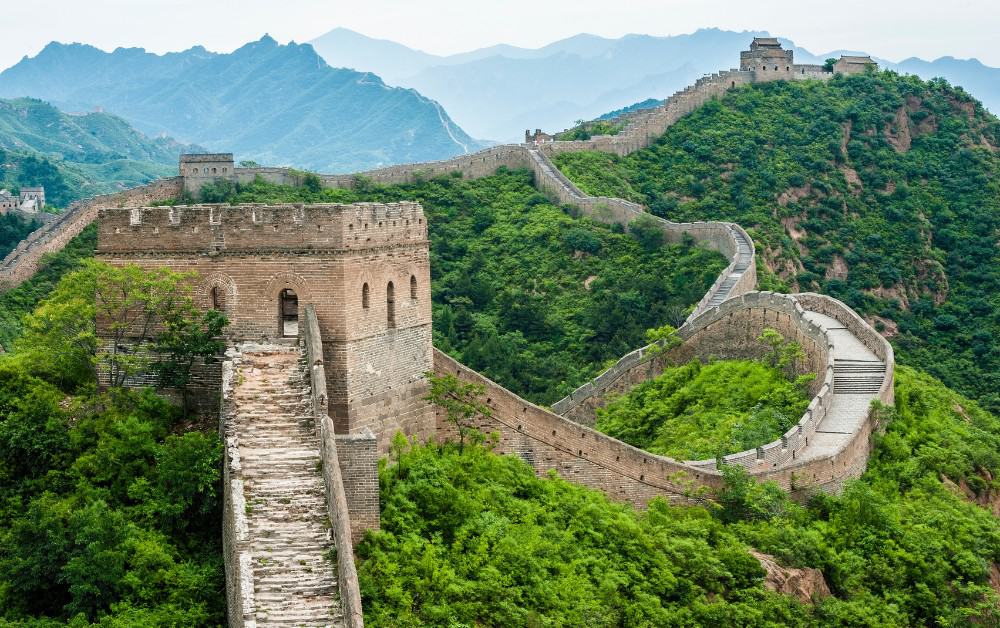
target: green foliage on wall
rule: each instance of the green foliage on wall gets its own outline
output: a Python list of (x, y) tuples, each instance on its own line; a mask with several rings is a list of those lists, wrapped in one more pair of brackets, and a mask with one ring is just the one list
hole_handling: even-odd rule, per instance
[(723, 360), (703, 365), (700, 361), (695, 360), (685, 365), (667, 368), (660, 376), (641, 384), (597, 410), (596, 429), (644, 450), (669, 456), (679, 460), (701, 460), (746, 450), (777, 439), (799, 420), (810, 400), (804, 384), (789, 380), (781, 369), (751, 360)]
[(1000, 249), (996, 246), (1000, 217), (1000, 122), (960, 89), (938, 80), (928, 82), (884, 72), (832, 79), (829, 83), (810, 81), (764, 83), (738, 89), (702, 107), (670, 128), (653, 146), (623, 158), (601, 153), (560, 153), (555, 161), (588, 194), (621, 196), (647, 205), (653, 213), (675, 220), (732, 220), (744, 226), (756, 242), (762, 274), (776, 273), (782, 281), (769, 281), (767, 287), (818, 291), (843, 300), (891, 335), (898, 357), (943, 379), (949, 386), (978, 398), (995, 411), (1000, 408), (1000, 306), (991, 296), (1000, 292)]
[(34, 310), (41, 300), (50, 295), (65, 274), (79, 268), (82, 261), (93, 257), (97, 240), (97, 232), (96, 225), (90, 225), (70, 241), (61, 251), (43, 256), (37, 272), (28, 280), (16, 288), (0, 293), (0, 345), (8, 351), (13, 345), (15, 340), (21, 333), (23, 317)]

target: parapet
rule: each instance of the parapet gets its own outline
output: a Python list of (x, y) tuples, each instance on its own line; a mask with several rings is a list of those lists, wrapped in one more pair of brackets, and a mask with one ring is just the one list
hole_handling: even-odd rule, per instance
[(234, 157), (233, 153), (199, 153), (197, 154), (182, 154), (180, 157), (180, 163), (203, 163), (225, 161), (234, 162)]
[(254, 204), (232, 205), (207, 204), (169, 207), (102, 208), (99, 213), (98, 253), (107, 255), (152, 253), (225, 255), (270, 252), (305, 254), (390, 247), (427, 242), (427, 227), (422, 207), (414, 201), (384, 204), (371, 203), (343, 204), (288, 204), (274, 205)]

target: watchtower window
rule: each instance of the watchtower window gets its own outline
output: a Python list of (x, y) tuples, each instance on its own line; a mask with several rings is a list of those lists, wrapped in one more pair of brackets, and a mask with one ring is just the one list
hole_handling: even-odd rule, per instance
[(279, 299), (279, 323), (282, 337), (296, 337), (298, 334), (298, 299), (296, 293), (291, 289), (286, 288), (281, 291)]
[(417, 298), (417, 281), (414, 275), (411, 275), (410, 282), (410, 297), (414, 302)]
[(396, 328), (395, 311), (394, 288), (393, 282), (388, 282), (386, 293), (387, 297), (387, 327), (391, 329)]
[(364, 282), (362, 289), (362, 305), (364, 309), (369, 309), (370, 305), (370, 289), (368, 284)]
[(221, 311), (225, 309), (225, 299), (223, 291), (217, 286), (213, 286), (211, 290), (211, 295), (212, 307), (214, 310)]

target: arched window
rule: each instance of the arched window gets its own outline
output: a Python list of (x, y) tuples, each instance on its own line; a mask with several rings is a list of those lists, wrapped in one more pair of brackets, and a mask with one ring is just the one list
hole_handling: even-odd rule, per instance
[(219, 311), (225, 310), (225, 299), (223, 291), (217, 286), (213, 286), (211, 290), (211, 295), (212, 309)]
[(410, 298), (415, 301), (417, 298), (417, 281), (415, 276), (411, 274), (410, 283)]
[(392, 282), (389, 282), (386, 289), (387, 307), (387, 327), (391, 329), (396, 327), (395, 314), (394, 286)]
[(216, 174), (217, 173), (217, 169), (218, 168), (214, 167), (212, 169), (212, 174)]
[(281, 291), (279, 301), (279, 322), (281, 335), (285, 337), (294, 337), (298, 335), (298, 299), (296, 294), (292, 289), (286, 288)]
[(370, 305), (370, 289), (368, 284), (364, 282), (362, 289), (362, 305), (364, 309), (369, 309)]

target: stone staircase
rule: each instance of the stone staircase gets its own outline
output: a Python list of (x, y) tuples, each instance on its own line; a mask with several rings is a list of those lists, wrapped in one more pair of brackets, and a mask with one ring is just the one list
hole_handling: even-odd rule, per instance
[(301, 351), (293, 346), (253, 347), (241, 353), (235, 380), (234, 403), (237, 410), (231, 430), (238, 440), (242, 463), (251, 549), (256, 626), (345, 626), (336, 578), (336, 565), (332, 558), (333, 544), (320, 465), (319, 444), (309, 406), (309, 387)]
[(834, 389), (836, 394), (877, 394), (885, 376), (886, 366), (881, 360), (843, 358), (834, 360)]
[(736, 263), (732, 271), (722, 282), (708, 301), (702, 311), (718, 306), (731, 296), (731, 292), (749, 266), (752, 254), (752, 248), (746, 237), (739, 230), (733, 230), (733, 236), (737, 243)]

